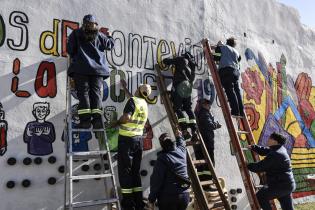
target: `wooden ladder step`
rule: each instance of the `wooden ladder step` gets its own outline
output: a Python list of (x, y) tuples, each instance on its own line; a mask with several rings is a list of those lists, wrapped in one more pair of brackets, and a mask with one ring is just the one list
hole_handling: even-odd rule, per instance
[(204, 165), (208, 163), (204, 160), (194, 160), (192, 161), (194, 165), (198, 166), (199, 165)]
[(237, 133), (240, 134), (249, 134), (251, 132), (246, 131), (242, 131), (238, 130)]
[(200, 183), (202, 186), (206, 186), (214, 184), (213, 183), (213, 181), (209, 180), (205, 181), (201, 181)]
[(186, 146), (189, 146), (200, 145), (200, 141), (186, 141)]

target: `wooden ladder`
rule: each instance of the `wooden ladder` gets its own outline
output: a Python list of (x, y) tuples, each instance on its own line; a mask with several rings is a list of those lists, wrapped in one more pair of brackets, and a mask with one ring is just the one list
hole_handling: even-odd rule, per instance
[[(187, 156), (188, 170), (190, 178), (192, 182), (192, 186), (193, 190), (197, 203), (199, 210), (214, 209), (223, 209), (230, 210), (231, 208), (226, 196), (220, 184), (212, 163), (202, 138), (199, 131), (197, 131), (197, 141), (187, 141), (186, 146), (200, 145), (204, 158), (203, 160), (194, 160), (190, 150), (187, 148)], [(172, 104), (165, 83), (163, 75), (158, 65), (155, 66), (158, 76), (158, 85), (160, 92), (161, 98), (163, 101), (172, 129), (174, 133), (178, 127), (177, 117), (174, 112)], [(210, 184), (214, 184), (219, 194), (220, 200), (216, 202), (209, 202), (206, 195), (204, 187)], [(196, 167), (202, 165), (206, 165), (210, 172), (212, 176), (212, 181), (205, 181), (201, 182), (198, 175)]]

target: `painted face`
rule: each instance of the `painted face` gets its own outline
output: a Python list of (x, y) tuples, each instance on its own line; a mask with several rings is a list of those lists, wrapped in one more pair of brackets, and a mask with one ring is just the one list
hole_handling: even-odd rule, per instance
[(48, 111), (46, 107), (37, 107), (35, 110), (35, 115), (38, 120), (42, 120), (45, 119), (48, 114)]

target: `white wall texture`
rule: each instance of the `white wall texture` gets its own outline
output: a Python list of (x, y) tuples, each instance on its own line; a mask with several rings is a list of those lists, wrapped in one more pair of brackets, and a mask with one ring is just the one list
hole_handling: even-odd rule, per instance
[[(258, 52), (264, 57), (266, 62), (276, 68), (282, 54), (286, 57), (286, 65), (281, 65), (295, 82), (302, 71), (308, 83), (308, 99), (312, 111), (315, 107), (314, 92), (311, 81), (315, 76), (312, 71), (315, 67), (314, 52), (315, 46), (314, 42), (315, 32), (300, 23), (299, 16), (296, 10), (278, 3), (274, 0), (230, 0), (226, 1), (216, 0), (200, 0), (190, 1), (186, 0), (156, 1), (149, 0), (137, 1), (128, 0), (102, 1), (70, 0), (66, 1), (56, 0), (0, 0), (0, 82), (1, 86), (0, 101), (3, 107), (1, 112), (6, 114), (1, 120), (3, 129), (7, 122), (7, 150), (0, 158), (1, 177), (0, 182), (1, 210), (34, 210), (45, 209), (49, 210), (60, 209), (63, 204), (63, 174), (57, 172), (57, 168), (64, 163), (64, 143), (60, 140), (64, 126), (66, 87), (66, 58), (62, 56), (62, 33), (70, 35), (71, 30), (62, 30), (62, 24), (71, 21), (81, 23), (83, 16), (90, 13), (95, 15), (100, 26), (109, 28), (116, 40), (115, 50), (107, 53), (107, 59), (119, 69), (123, 71), (130, 89), (133, 93), (139, 83), (146, 81), (156, 86), (153, 64), (166, 57), (172, 56), (204, 38), (209, 38), (212, 44), (232, 36), (237, 37), (239, 44), (237, 48), (242, 56), (241, 70), (243, 74), (247, 68), (254, 70), (255, 64), (253, 60), (246, 61), (245, 50), (249, 47), (256, 56)], [(50, 106), (50, 113), (45, 120), (53, 124), (55, 131), (55, 140), (52, 144), (54, 153), (42, 156), (43, 164), (25, 166), (22, 162), (25, 157), (37, 157), (28, 153), (27, 145), (23, 140), (23, 134), (27, 123), (35, 120), (32, 111), (35, 102), (48, 102)], [(235, 188), (243, 188), (235, 157), (230, 155), (229, 136), (224, 125), (223, 128), (215, 132), (216, 136), (215, 142), (216, 167), (218, 174), (226, 179), (228, 189)], [(162, 131), (171, 130), (159, 96), (157, 102), (150, 105), (150, 121), (153, 128), (153, 149), (146, 151), (143, 157), (142, 169), (147, 170), (149, 175), (143, 177), (143, 183), (146, 195), (149, 191), (149, 176), (153, 170), (148, 161), (156, 158), (155, 150), (159, 148), (157, 138)], [(298, 160), (294, 153), (304, 154), (310, 161), (306, 163), (302, 161), (295, 164), (302, 164), (300, 168), (305, 169), (302, 174), (315, 173), (315, 157), (311, 156), (313, 146), (309, 142), (310, 147), (298, 145), (294, 147), (291, 158)], [(104, 101), (105, 106), (115, 106), (119, 115), (122, 111), (124, 102), (117, 102), (119, 87), (114, 71), (113, 76), (105, 81), (113, 94)], [(83, 193), (82, 197), (96, 196), (101, 188), (98, 181), (92, 181), (87, 184), (81, 183), (75, 184), (79, 189), (75, 193)], [(46, 78), (42, 84), (37, 75), (40, 65), (50, 65), (53, 79), (56, 74), (56, 85), (49, 83), (46, 89)], [(313, 198), (315, 189), (302, 187), (294, 202), (304, 202)], [(204, 80), (207, 76), (204, 60), (199, 60), (198, 78)], [(41, 35), (46, 31), (54, 31), (56, 40), (48, 37), (45, 43), (41, 43)], [(246, 196), (243, 192), (238, 198), (239, 209), (246, 209)], [(220, 108), (214, 102), (213, 111), (216, 117), (224, 124)], [(260, 118), (255, 136), (258, 139), (266, 119)], [(13, 73), (13, 65), (16, 58), (20, 59), (20, 71)], [(264, 110), (266, 103), (258, 104), (255, 100), (259, 114), (267, 115)], [(21, 185), (22, 179), (29, 179), (32, 183), (30, 187), (24, 189)], [(18, 160), (15, 166), (9, 166), (6, 160), (13, 156)], [(58, 181), (55, 185), (47, 185), (48, 177), (56, 177)], [(16, 186), (12, 189), (8, 189), (5, 184), (10, 180), (16, 181)], [(49, 164), (46, 159), (52, 155), (57, 158), (56, 164)], [(140, 44), (138, 50), (136, 42), (132, 42), (134, 35), (139, 38)], [(249, 94), (244, 92), (244, 102), (253, 102), (252, 98), (245, 98)], [(13, 76), (19, 77), (17, 89), (13, 82)], [(198, 54), (202, 48), (194, 46), (194, 53)], [(23, 97), (21, 91), (27, 91), (30, 97)], [(293, 93), (300, 99), (300, 88)], [(36, 87), (36, 80), (45, 88)], [(154, 91), (152, 96), (158, 96), (158, 91)], [(292, 132), (293, 137), (303, 138)], [(197, 99), (197, 90), (194, 99), (194, 104)], [(44, 79), (50, 74), (45, 73)], [(45, 90), (51, 95), (45, 95)], [(264, 100), (266, 95), (260, 95)], [(314, 139), (306, 139), (310, 142)], [(90, 142), (91, 148), (94, 142)]]

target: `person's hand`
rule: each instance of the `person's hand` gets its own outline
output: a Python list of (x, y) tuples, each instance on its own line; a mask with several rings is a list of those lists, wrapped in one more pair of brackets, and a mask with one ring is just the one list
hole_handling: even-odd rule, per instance
[(221, 128), (222, 126), (217, 120), (216, 125), (217, 123), (217, 128)]
[(182, 136), (182, 133), (179, 128), (176, 128), (175, 133), (175, 137), (179, 137)]
[(148, 210), (154, 210), (154, 206), (155, 208), (154, 203), (149, 202), (148, 205)]
[(121, 88), (122, 86), (125, 90), (127, 87), (127, 82), (123, 79), (120, 80)]
[(247, 148), (250, 150), (252, 150), (254, 145), (247, 145)]

